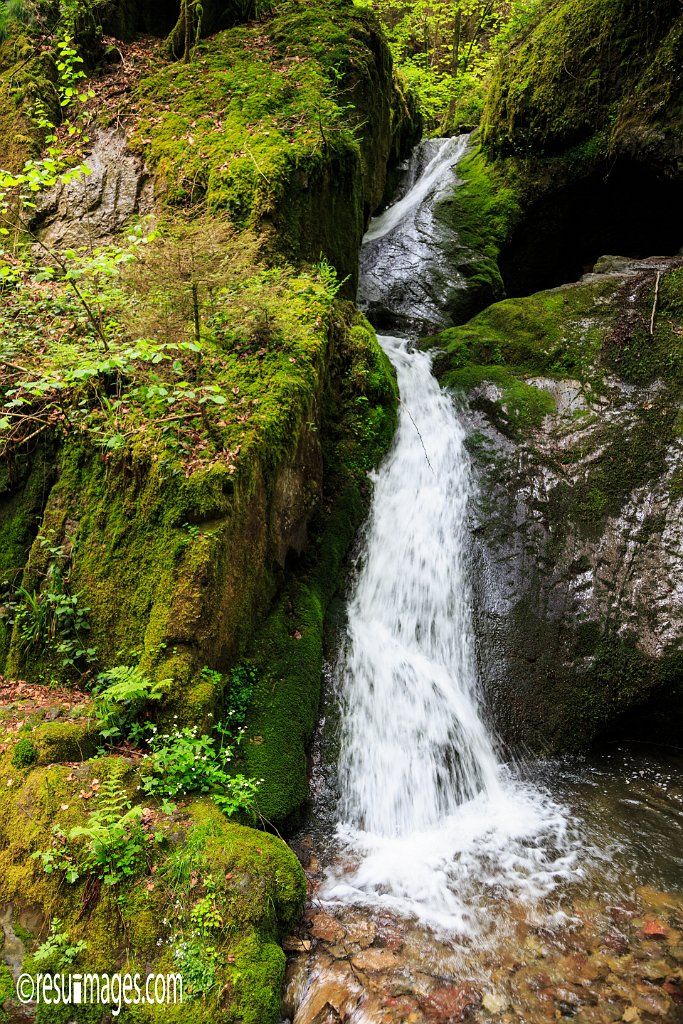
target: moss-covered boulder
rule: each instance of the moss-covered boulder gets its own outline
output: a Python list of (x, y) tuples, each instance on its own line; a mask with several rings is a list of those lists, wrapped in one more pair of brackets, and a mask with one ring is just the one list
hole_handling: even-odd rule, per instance
[(469, 447), (481, 481), (474, 514), (476, 597), (481, 674), (501, 731), (510, 742), (540, 751), (581, 747), (629, 709), (643, 705), (668, 709), (656, 728), (675, 735), (683, 712), (683, 581), (682, 572), (683, 448), (681, 437), (683, 274), (679, 260), (654, 259), (637, 262), (606, 257), (581, 283), (495, 304), (468, 323), (437, 336), (437, 371), (442, 381), (468, 400), (470, 428)]
[[(2, 835), (0, 900), (3, 908), (4, 955), (16, 973), (123, 972), (139, 976), (142, 987), (148, 972), (182, 975), (182, 997), (158, 1006), (122, 1003), (120, 1019), (131, 1022), (227, 1020), (261, 1024), (277, 1020), (285, 959), (279, 943), (298, 918), (305, 895), (305, 877), (295, 857), (281, 839), (227, 821), (211, 801), (191, 801), (169, 815), (149, 809), (143, 813), (142, 838), (129, 880), (108, 889), (92, 871), (70, 884), (59, 866), (46, 872), (40, 860), (30, 856), (37, 850), (60, 852), (53, 830), (62, 835), (87, 824), (93, 811), (107, 806), (106, 779), (133, 795), (139, 782), (135, 762), (105, 756), (79, 765), (17, 768), (7, 753), (0, 760), (0, 827)], [(37, 1007), (37, 1021), (100, 1021), (105, 1007), (98, 1004), (76, 1007), (52, 1004)], [(0, 990), (6, 1012), (17, 1010), (11, 975)], [(65, 941), (50, 944), (51, 929)]]
[(315, 3), (283, 4), (269, 19), (220, 33), (198, 45), (191, 63), (170, 62), (158, 56), (150, 72), (139, 79), (130, 123), (133, 149), (143, 154), (151, 170), (157, 195), (172, 209), (202, 203), (214, 214), (228, 214), (234, 223), (258, 228), (273, 258), (318, 260), (323, 253), (347, 282), (346, 295), (355, 296), (359, 245), (369, 216), (382, 200), (389, 163), (404, 155), (419, 131), (419, 120), (393, 75), (390, 53), (371, 12), (340, 1), (328, 7)]
[[(389, 162), (398, 160), (418, 126), (409, 100), (393, 81), (390, 55), (371, 15), (349, 4), (287, 3), (257, 20), (200, 40), (188, 62), (172, 62), (158, 39), (136, 45), (92, 83), (90, 177), (49, 196), (32, 227), (43, 232), (41, 253), (18, 241), (2, 278), (0, 318), (0, 672), (10, 677), (47, 695), (22, 726), (8, 705), (2, 708), (0, 842), (6, 961), (15, 975), (40, 964), (49, 925), (57, 916), (72, 948), (89, 943), (77, 967), (170, 970), (180, 962), (191, 999), (181, 1009), (127, 1010), (129, 1020), (212, 1018), (266, 1024), (276, 1021), (285, 958), (278, 943), (299, 912), (304, 893), (302, 872), (281, 839), (226, 819), (213, 804), (190, 798), (174, 810), (163, 804), (143, 809), (136, 739), (154, 721), (211, 734), (233, 698), (235, 679), (249, 680), (239, 709), (246, 733), (231, 771), (259, 780), (256, 819), (268, 828), (295, 820), (307, 800), (307, 750), (317, 718), (325, 616), (368, 499), (368, 476), (390, 444), (397, 417), (395, 377), (368, 323), (340, 294), (354, 289), (358, 248), (367, 219), (382, 199)], [(145, 833), (142, 857), (125, 880), (92, 870), (74, 881), (66, 832), (91, 827), (107, 804), (102, 790), (115, 775)], [(115, 666), (146, 686), (164, 680), (162, 699), (135, 706), (137, 733), (105, 733), (87, 696)], [(11, 77), (30, 41), (18, 31), (4, 63), (13, 106), (0, 112), (0, 166), (17, 165), (40, 141), (29, 133), (12, 149), (18, 125), (30, 124), (31, 96), (12, 92)], [(154, 184), (155, 233), (136, 222), (142, 185)], [(48, 707), (57, 683), (79, 693), (78, 713)], [(97, 215), (108, 187), (118, 205), (100, 232)], [(130, 5), (118, 4), (121, 32), (133, 31)], [(107, 101), (119, 85), (129, 93), (124, 111)], [(87, 4), (96, 41), (101, 7)], [(55, 71), (46, 45), (46, 79)]]
[(521, 33), (501, 58), (488, 93), (482, 128), (482, 140), (490, 154), (545, 158), (565, 154), (579, 146), (584, 152), (574, 151), (574, 157), (616, 156), (625, 151), (634, 156), (640, 151), (669, 172), (680, 173), (675, 157), (681, 134), (681, 46), (683, 23), (679, 4), (672, 0), (656, 0), (647, 4), (615, 0), (557, 0), (538, 9), (534, 23)]

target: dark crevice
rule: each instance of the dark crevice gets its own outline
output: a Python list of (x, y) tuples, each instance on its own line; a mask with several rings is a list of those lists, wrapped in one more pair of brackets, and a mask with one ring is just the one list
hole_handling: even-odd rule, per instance
[(597, 750), (618, 743), (640, 743), (677, 748), (683, 753), (683, 740), (681, 735), (680, 720), (683, 709), (683, 679), (679, 679), (669, 685), (657, 687), (649, 693), (646, 699), (613, 718), (605, 725), (596, 739), (594, 746)]
[(676, 255), (683, 245), (683, 205), (680, 201), (680, 184), (657, 176), (643, 166), (632, 161), (623, 161), (613, 166), (609, 174), (602, 172), (557, 190), (533, 204), (501, 253), (499, 264), (508, 297), (517, 297), (577, 280), (592, 267), (601, 255), (616, 255), (636, 258)]

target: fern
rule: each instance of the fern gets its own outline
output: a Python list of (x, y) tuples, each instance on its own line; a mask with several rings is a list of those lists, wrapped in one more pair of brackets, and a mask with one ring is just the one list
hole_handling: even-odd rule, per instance
[(93, 691), (99, 731), (102, 738), (109, 742), (116, 740), (130, 740), (137, 743), (144, 736), (145, 724), (138, 721), (148, 703), (160, 700), (172, 683), (172, 679), (150, 680), (136, 666), (117, 666), (98, 675)]
[(125, 790), (121, 788), (120, 774), (115, 772), (104, 781), (101, 789), (99, 807), (91, 815), (87, 825), (72, 828), (68, 836), (69, 842), (81, 839), (85, 841), (85, 854), (79, 865), (81, 873), (98, 876), (106, 886), (114, 886), (138, 874), (145, 863), (146, 838), (141, 822), (142, 810), (141, 806), (132, 806)]
[(67, 835), (56, 825), (53, 829), (52, 848), (37, 851), (31, 856), (40, 862), (45, 873), (63, 872), (67, 882), (74, 885), (82, 876), (95, 877), (108, 887), (119, 886), (142, 873), (147, 867), (148, 838), (142, 822), (143, 809), (139, 806), (133, 806), (122, 784), (122, 778), (125, 768), (118, 767), (103, 782), (99, 797), (99, 806), (91, 813), (86, 825), (73, 827)]

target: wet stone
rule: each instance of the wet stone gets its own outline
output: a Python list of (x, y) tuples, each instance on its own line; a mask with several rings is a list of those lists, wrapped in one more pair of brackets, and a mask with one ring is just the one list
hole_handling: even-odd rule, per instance
[(311, 923), (310, 932), (314, 937), (325, 942), (334, 943), (338, 942), (343, 938), (345, 933), (344, 929), (341, 925), (332, 915), (323, 912), (314, 916)]
[(498, 1014), (506, 1010), (508, 1004), (505, 997), (492, 993), (485, 993), (482, 999), (482, 1007), (491, 1014)]
[(481, 1003), (481, 994), (472, 986), (467, 984), (459, 986), (446, 986), (433, 990), (430, 995), (421, 1001), (422, 1008), (428, 1021), (432, 1024), (449, 1024), (463, 1019)]
[(371, 946), (376, 937), (377, 931), (376, 925), (372, 921), (366, 920), (361, 920), (352, 923), (346, 927), (346, 937), (349, 943), (365, 948)]
[(303, 939), (296, 936), (289, 936), (284, 939), (282, 944), (283, 948), (286, 952), (307, 952), (311, 950), (312, 946), (312, 942), (307, 939)]
[(374, 973), (389, 971), (398, 966), (400, 962), (394, 953), (389, 950), (377, 949), (367, 949), (355, 955), (352, 959), (353, 966), (358, 970), (363, 972)]
[(395, 952), (399, 951), (403, 947), (404, 941), (403, 933), (399, 926), (394, 922), (380, 922), (377, 927), (375, 939), (374, 941), (379, 945)]

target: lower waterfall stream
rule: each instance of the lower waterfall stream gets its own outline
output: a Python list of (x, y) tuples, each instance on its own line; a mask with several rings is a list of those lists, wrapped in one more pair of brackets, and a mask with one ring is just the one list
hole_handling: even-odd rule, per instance
[(476, 896), (469, 881), (543, 893), (570, 867), (574, 855), (562, 810), (533, 788), (514, 781), (496, 758), (495, 741), (484, 723), (477, 690), (466, 563), (468, 502), (473, 484), (464, 442), (466, 436), (452, 402), (431, 374), (430, 358), (396, 337), (379, 338), (396, 369), (401, 397), (400, 422), (393, 449), (377, 477), (360, 570), (349, 605), (346, 641), (336, 669), (341, 704), (340, 819), (337, 832), (350, 857), (360, 857), (357, 869), (339, 876), (333, 869), (321, 895), (329, 901), (366, 902), (414, 914), (434, 925), (462, 930), (475, 929)]
[[(431, 357), (415, 348), (409, 337), (381, 336), (379, 341), (396, 370), (401, 399), (399, 425), (393, 448), (374, 478), (372, 509), (361, 543), (338, 654), (329, 672), (325, 713), (315, 751), (313, 820), (296, 844), (308, 873), (310, 900), (303, 931), (286, 946), (291, 953), (283, 1014), (295, 1024), (406, 1022), (439, 1024), (457, 1020), (545, 1021), (567, 1016), (583, 1022), (678, 1020), (677, 987), (681, 980), (683, 913), (680, 837), (683, 797), (680, 757), (663, 762), (616, 751), (612, 759), (577, 759), (522, 768), (504, 763), (477, 684), (469, 579), (469, 507), (477, 485), (466, 450), (466, 425), (457, 407), (431, 374)], [(389, 289), (403, 273), (419, 274), (415, 224), (428, 229), (433, 193), (450, 183), (467, 143), (466, 139), (430, 141), (414, 158), (404, 196), (370, 225), (361, 261), (360, 305), (378, 303), (384, 278)], [(599, 949), (614, 997), (614, 1012), (602, 998), (593, 958)], [(664, 970), (673, 994), (666, 1005), (647, 981)], [(637, 849), (649, 827), (656, 852)], [(633, 959), (647, 961), (645, 974), (634, 972)], [(426, 297), (420, 294), (414, 317), (419, 319)], [(411, 254), (412, 268), (401, 263), (400, 252)]]

